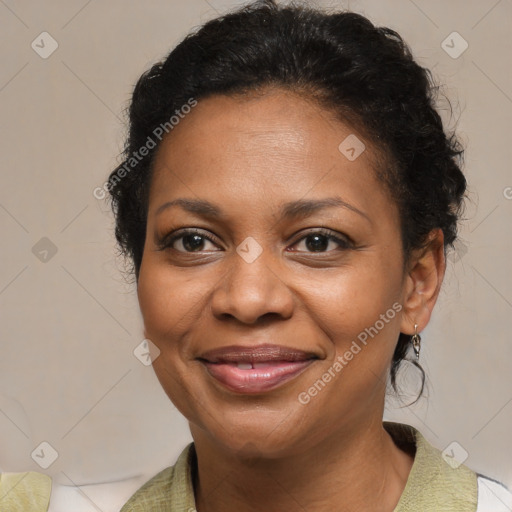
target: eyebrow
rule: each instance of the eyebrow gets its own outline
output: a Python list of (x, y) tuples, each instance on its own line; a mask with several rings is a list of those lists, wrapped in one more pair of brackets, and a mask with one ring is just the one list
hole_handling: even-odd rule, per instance
[[(358, 214), (363, 217), (371, 223), (371, 220), (367, 214), (338, 197), (328, 197), (330, 198), (303, 200), (298, 200), (286, 203), (281, 207), (280, 214), (281, 218), (288, 220), (307, 217), (323, 209), (327, 208), (340, 207), (348, 209)], [(202, 216), (214, 218), (223, 218), (224, 216), (220, 208), (208, 201), (199, 199), (193, 199), (179, 198), (162, 204), (156, 211), (155, 216), (168, 209), (174, 206), (178, 206), (185, 210)]]

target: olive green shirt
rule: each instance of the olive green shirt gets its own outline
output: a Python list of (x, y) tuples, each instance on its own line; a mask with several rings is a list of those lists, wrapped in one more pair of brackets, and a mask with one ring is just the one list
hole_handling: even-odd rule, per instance
[[(398, 446), (415, 453), (414, 460), (406, 485), (394, 512), (475, 512), (477, 508), (478, 489), (477, 474), (463, 464), (449, 463), (444, 460), (441, 452), (430, 444), (417, 429), (409, 425), (385, 421), (383, 424)], [(140, 488), (123, 507), (121, 512), (195, 512), (195, 504), (192, 471), (196, 464), (194, 444), (190, 443), (183, 451), (174, 466), (164, 469)]]
[(44, 474), (36, 472), (25, 472), (21, 473), (4, 473), (0, 474), (0, 512), (46, 512), (48, 508), (51, 492), (52, 482), (50, 477)]

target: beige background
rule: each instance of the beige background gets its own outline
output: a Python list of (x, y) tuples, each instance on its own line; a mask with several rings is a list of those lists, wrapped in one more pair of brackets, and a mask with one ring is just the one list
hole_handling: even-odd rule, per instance
[[(150, 367), (144, 366), (132, 353), (144, 337), (133, 286), (123, 281), (112, 235), (112, 218), (106, 203), (93, 198), (93, 190), (102, 184), (116, 163), (124, 138), (123, 115), (135, 80), (151, 63), (163, 56), (193, 27), (241, 2), (213, 0), (126, 2), (118, 0), (56, 0), (44, 2), (0, 0), (0, 124), (2, 263), (0, 273), (0, 471), (40, 470), (30, 454), (45, 440), (58, 452), (58, 458), (45, 472), (62, 485), (81, 492), (82, 510), (115, 510), (106, 497), (76, 486), (131, 479), (109, 498), (120, 503), (145, 480), (172, 462), (190, 439), (187, 424), (164, 395)], [(468, 454), (465, 464), (512, 486), (512, 271), (512, 184), (511, 161), (512, 79), (510, 66), (512, 5), (511, 0), (433, 1), (418, 0), (317, 2), (337, 8), (348, 7), (398, 31), (412, 47), (418, 61), (432, 69), (454, 103), (456, 116), (442, 115), (453, 124), (458, 120), (459, 132), (467, 146), (466, 167), (471, 197), (457, 252), (450, 255), (447, 276), (434, 318), (423, 334), (422, 362), (429, 376), (428, 396), (412, 407), (399, 409), (396, 400), (390, 400), (385, 419), (407, 422), (419, 428), (431, 442), (442, 450), (456, 440)], [(43, 60), (30, 45), (45, 30), (60, 45), (52, 55)], [(460, 57), (451, 58), (440, 45), (455, 30), (470, 45)], [(48, 243), (48, 238), (58, 251), (53, 255)]]

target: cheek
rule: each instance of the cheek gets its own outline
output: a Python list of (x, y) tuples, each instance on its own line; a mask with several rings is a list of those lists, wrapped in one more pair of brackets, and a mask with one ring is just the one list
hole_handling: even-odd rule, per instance
[(190, 315), (194, 315), (194, 311), (198, 303), (205, 294), (208, 287), (207, 280), (196, 276), (186, 275), (178, 270), (171, 271), (170, 266), (160, 262), (154, 262), (150, 256), (143, 260), (140, 272), (137, 291), (139, 304), (147, 334), (157, 338), (164, 334), (171, 338), (193, 321)]
[(201, 390), (195, 389), (192, 394), (188, 377), (187, 359), (180, 341), (191, 327), (197, 324), (191, 316), (194, 312), (194, 307), (204, 290), (198, 288), (197, 283), (203, 283), (204, 288), (204, 280), (186, 278), (178, 272), (171, 272), (168, 266), (145, 256), (140, 271), (137, 291), (140, 309), (144, 320), (145, 336), (158, 346), (161, 354), (152, 362), (153, 369), (163, 389), (178, 410), (190, 420), (199, 421), (196, 417), (197, 403), (201, 403)]
[[(307, 297), (302, 298), (309, 309), (309, 313), (319, 325), (335, 343), (339, 342), (344, 345), (375, 324), (384, 314), (386, 327), (382, 331), (389, 331), (390, 324), (397, 330), (399, 321), (396, 309), (401, 296), (401, 276), (397, 268), (387, 268), (366, 264), (355, 267), (347, 268), (340, 272), (322, 277), (315, 276), (314, 285), (306, 278), (302, 285), (302, 290), (308, 290)], [(380, 321), (377, 327), (382, 327)]]
[(308, 315), (314, 319), (319, 336), (325, 337), (330, 348), (327, 358), (312, 376), (303, 383), (298, 395), (301, 404), (308, 400), (301, 413), (312, 419), (330, 416), (335, 423), (364, 415), (382, 398), (390, 362), (399, 332), (401, 305), (399, 301), (400, 295), (399, 276), (376, 272), (368, 272), (366, 266), (366, 272), (359, 273), (354, 270), (314, 284), (308, 295)]

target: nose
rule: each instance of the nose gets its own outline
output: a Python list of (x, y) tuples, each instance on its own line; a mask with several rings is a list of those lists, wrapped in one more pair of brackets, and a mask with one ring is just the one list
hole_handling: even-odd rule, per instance
[(282, 269), (280, 275), (276, 258), (269, 249), (264, 249), (262, 253), (256, 260), (249, 262), (244, 259), (235, 251), (226, 263), (227, 270), (222, 273), (224, 277), (217, 285), (211, 297), (211, 308), (214, 315), (219, 319), (234, 318), (245, 324), (254, 324), (262, 321), (264, 316), (266, 320), (274, 316), (284, 320), (292, 316), (294, 304), (293, 293), (282, 278)]

